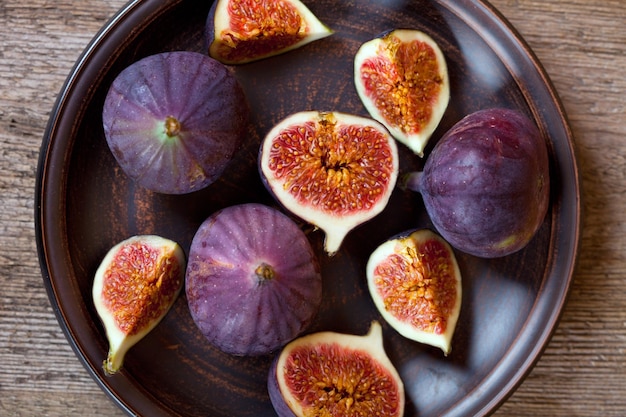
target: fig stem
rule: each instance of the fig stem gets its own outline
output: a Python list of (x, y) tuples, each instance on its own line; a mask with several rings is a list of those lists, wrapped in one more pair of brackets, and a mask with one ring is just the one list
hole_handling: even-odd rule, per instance
[(173, 137), (177, 136), (180, 132), (181, 128), (181, 126), (180, 122), (176, 118), (172, 116), (168, 116), (165, 120), (165, 132), (168, 137)]
[(399, 187), (402, 189), (417, 192), (421, 191), (420, 183), (423, 172), (412, 172), (404, 175), (399, 183)]
[(121, 368), (123, 364), (123, 360), (124, 358), (125, 352), (120, 352), (116, 350), (109, 350), (106, 360), (103, 361), (103, 368), (107, 376), (111, 376), (118, 372)]
[(263, 262), (255, 269), (255, 273), (260, 283), (261, 282), (262, 282), (274, 279), (275, 275), (275, 272), (273, 268), (268, 264)]

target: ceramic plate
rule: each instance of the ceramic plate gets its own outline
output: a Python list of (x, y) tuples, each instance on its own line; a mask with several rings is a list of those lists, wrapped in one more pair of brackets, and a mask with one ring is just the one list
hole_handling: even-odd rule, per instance
[[(336, 34), (290, 53), (234, 68), (251, 104), (253, 114), (248, 138), (221, 179), (203, 191), (181, 196), (158, 195), (137, 187), (120, 171), (105, 142), (101, 119), (104, 97), (113, 79), (124, 68), (147, 55), (170, 50), (203, 51), (203, 28), (211, 1), (132, 1), (96, 35), (71, 72), (54, 108), (43, 140), (36, 193), (36, 220), (38, 247), (45, 285), (61, 325), (76, 354), (103, 390), (127, 413), (148, 416), (274, 416), (266, 389), (266, 378), (272, 355), (252, 358), (225, 355), (208, 345), (192, 322), (183, 293), (161, 324), (127, 354), (124, 371), (112, 377), (104, 377), (101, 365), (109, 346), (90, 297), (93, 274), (109, 247), (131, 235), (153, 233), (178, 241), (187, 252), (198, 225), (215, 210), (238, 203), (255, 202), (276, 206), (259, 179), (256, 161), (260, 140), (277, 121), (298, 110), (332, 110), (367, 116), (352, 83), (353, 56), (362, 43), (391, 28), (415, 28), (430, 34), (441, 47), (447, 59), (451, 85), (451, 102), (426, 154), (442, 134), (463, 116), (479, 109), (498, 106), (518, 109), (534, 120), (550, 145), (552, 192), (549, 213), (535, 238), (523, 251), (500, 259), (484, 260), (456, 252), (463, 276), (463, 303), (451, 353), (447, 358), (437, 349), (406, 340), (384, 323), (385, 348), (405, 381), (407, 396), (406, 416), (472, 416), (490, 413), (510, 395), (535, 363), (557, 325), (572, 278), (580, 232), (579, 183), (571, 133), (554, 88), (531, 50), (500, 14), (483, 1), (309, 0), (307, 5)], [(419, 195), (397, 189), (383, 214), (349, 234), (339, 253), (330, 258), (322, 252), (323, 233), (311, 230), (310, 239), (319, 256), (324, 278), (324, 303), (310, 331), (329, 330), (358, 334), (366, 333), (372, 320), (381, 320), (368, 294), (364, 272), (366, 259), (376, 246), (399, 231), (431, 226)], [(424, 162), (401, 145), (401, 172), (420, 169)]]

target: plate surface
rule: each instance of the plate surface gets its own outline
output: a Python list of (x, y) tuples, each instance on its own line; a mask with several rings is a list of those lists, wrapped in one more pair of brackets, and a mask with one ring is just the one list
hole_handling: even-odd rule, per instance
[[(248, 201), (276, 205), (260, 182), (256, 162), (260, 139), (277, 121), (298, 110), (333, 110), (367, 116), (352, 82), (352, 59), (360, 44), (387, 30), (400, 27), (420, 29), (434, 37), (446, 55), (451, 79), (451, 103), (426, 152), (458, 119), (475, 110), (498, 106), (518, 109), (534, 119), (550, 145), (552, 188), (550, 211), (536, 237), (523, 251), (501, 259), (484, 260), (456, 252), (463, 276), (463, 303), (451, 354), (445, 358), (439, 350), (408, 341), (383, 323), (386, 350), (401, 374), (408, 392), (406, 416), (471, 416), (491, 413), (516, 388), (541, 354), (558, 321), (572, 279), (580, 232), (580, 191), (572, 137), (558, 97), (533, 53), (499, 13), (482, 1), (307, 1), (311, 10), (337, 33), (284, 55), (235, 68), (253, 110), (248, 139), (222, 178), (205, 190), (185, 196), (160, 196), (133, 185), (116, 164), (104, 140), (100, 111), (109, 86), (120, 70), (146, 55), (173, 50), (203, 51), (203, 28), (210, 1), (179, 1), (148, 0), (131, 2), (104, 27), (81, 56), (58, 98), (45, 135), (39, 163), (35, 217), (39, 252), (45, 286), (60, 323), (74, 351), (101, 387), (128, 413), (149, 416), (274, 416), (266, 390), (266, 377), (272, 357), (240, 358), (226, 355), (207, 345), (191, 320), (183, 294), (161, 324), (127, 354), (124, 371), (113, 377), (105, 377), (100, 367), (109, 347), (91, 299), (91, 283), (97, 266), (110, 247), (131, 235), (153, 233), (178, 241), (186, 251), (199, 224), (218, 208)], [(323, 234), (304, 225), (320, 258), (324, 280), (324, 303), (310, 331), (327, 330), (364, 334), (373, 319), (381, 320), (368, 294), (364, 275), (366, 259), (376, 246), (393, 235), (412, 228), (431, 227), (418, 194), (396, 190), (383, 214), (349, 234), (338, 254), (331, 258), (322, 253)], [(420, 169), (424, 162), (401, 145), (401, 172)]]

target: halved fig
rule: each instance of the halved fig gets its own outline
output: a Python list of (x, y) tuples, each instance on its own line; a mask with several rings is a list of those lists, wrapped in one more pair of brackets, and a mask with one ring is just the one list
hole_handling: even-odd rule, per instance
[(333, 31), (326, 26), (299, 0), (216, 0), (213, 5), (207, 20), (206, 29), (210, 56), (226, 64), (242, 64), (280, 54), (331, 35)]
[(385, 125), (395, 138), (421, 157), (428, 141), (444, 114), (450, 98), (448, 73), (445, 58), (437, 43), (428, 35), (416, 30), (396, 29), (363, 44), (357, 52), (354, 59), (355, 83), (358, 94), (371, 116)]
[(182, 194), (199, 190), (213, 183), (221, 174), (232, 158), (246, 130), (249, 110), (242, 88), (230, 70), (219, 62), (203, 54), (185, 51), (176, 51), (153, 55), (139, 60), (123, 70), (113, 82), (106, 97), (102, 114), (104, 130), (107, 142), (114, 156), (124, 172), (141, 186), (156, 192), (168, 194)]
[(306, 236), (293, 220), (274, 208), (256, 203), (249, 203), (229, 207), (215, 213), (205, 220), (196, 233), (191, 245), (186, 276), (186, 294), (191, 315), (196, 325), (209, 342), (226, 353), (237, 355), (262, 355), (274, 351), (300, 334), (312, 321), (321, 303), (322, 285), (319, 264)]
[(180, 293), (184, 281), (185, 263), (184, 253), (177, 243), (159, 236), (151, 235), (134, 236), (119, 243), (109, 250), (96, 272), (92, 289), (93, 302), (105, 329), (109, 344), (109, 353), (102, 366), (106, 374), (114, 374), (121, 368), (127, 351), (138, 342), (156, 326), (167, 313)]
[(367, 335), (362, 336), (330, 332), (314, 333), (295, 340), (287, 345), (273, 363), (268, 376), (268, 390), (273, 407), (280, 417), (341, 416), (370, 416), (403, 417), (405, 405), (405, 393), (403, 384), (397, 371), (385, 352), (383, 344), (382, 329), (379, 323), (374, 321)]
[(446, 356), (451, 350), (451, 342), (460, 311), (462, 292), (460, 271), (454, 253), (446, 241), (428, 229), (421, 229), (406, 235), (393, 238), (382, 244), (371, 254), (366, 269), (369, 290), (376, 306), (384, 319), (404, 337), (442, 349)]
[(395, 186), (398, 174), (398, 156), (396, 144), (385, 128), (379, 123), (371, 119), (335, 112), (306, 111), (293, 114), (276, 125), (267, 135), (261, 145), (259, 160), (261, 174), (267, 187), (285, 208), (306, 221), (325, 231), (325, 251), (334, 255), (349, 231), (379, 214), (386, 206)]

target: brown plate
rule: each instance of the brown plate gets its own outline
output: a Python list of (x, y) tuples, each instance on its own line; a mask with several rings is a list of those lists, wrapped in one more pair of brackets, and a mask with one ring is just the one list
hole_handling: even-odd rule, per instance
[[(550, 143), (552, 186), (550, 211), (538, 234), (523, 251), (501, 259), (484, 260), (456, 252), (463, 275), (464, 299), (451, 354), (445, 358), (439, 350), (404, 339), (384, 324), (385, 347), (404, 380), (408, 392), (406, 416), (472, 416), (491, 413), (517, 387), (539, 357), (557, 325), (572, 279), (580, 233), (580, 190), (572, 137), (560, 102), (543, 69), (526, 44), (499, 13), (484, 1), (364, 1), (311, 0), (306, 2), (318, 17), (337, 32), (332, 36), (281, 56), (235, 68), (254, 110), (248, 139), (223, 177), (204, 191), (182, 196), (157, 195), (133, 185), (119, 169), (104, 141), (101, 116), (104, 97), (114, 77), (126, 66), (147, 55), (170, 50), (203, 50), (203, 27), (211, 2), (204, 0), (131, 0), (96, 36), (72, 70), (54, 108), (43, 140), (36, 193), (37, 242), (45, 286), (61, 326), (77, 355), (103, 390), (127, 413), (149, 416), (274, 416), (266, 390), (266, 376), (272, 357), (244, 358), (228, 356), (209, 346), (194, 326), (183, 294), (161, 324), (127, 354), (124, 371), (113, 377), (105, 377), (100, 367), (109, 347), (90, 296), (93, 274), (109, 247), (131, 235), (153, 233), (178, 241), (187, 250), (198, 225), (216, 209), (246, 201), (276, 205), (260, 182), (256, 162), (260, 138), (281, 118), (300, 110), (335, 110), (367, 116), (352, 82), (352, 59), (360, 44), (386, 30), (400, 27), (415, 28), (427, 32), (440, 44), (448, 62), (452, 95), (450, 105), (427, 151), (443, 133), (464, 115), (482, 108), (501, 106), (519, 109), (534, 119)], [(320, 255), (325, 286), (323, 307), (310, 331), (328, 330), (364, 334), (373, 319), (381, 320), (368, 294), (363, 270), (370, 251), (389, 237), (407, 229), (430, 226), (419, 195), (397, 189), (383, 214), (349, 234), (337, 256), (330, 258), (322, 253), (322, 232), (310, 231), (311, 242)], [(420, 169), (423, 161), (401, 146), (401, 171)]]

